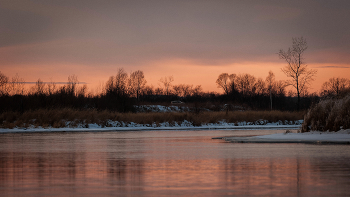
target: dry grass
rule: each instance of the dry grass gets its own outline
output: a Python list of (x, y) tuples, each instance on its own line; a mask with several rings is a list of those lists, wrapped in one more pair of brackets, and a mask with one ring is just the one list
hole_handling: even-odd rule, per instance
[(324, 100), (320, 102), (316, 105), (310, 108), (304, 118), (304, 122), (302, 128), (302, 132), (306, 132), (310, 130), (327, 131), (338, 131), (341, 129), (350, 129), (350, 94), (340, 99), (330, 99)]
[(149, 125), (167, 122), (171, 124), (177, 123), (180, 124), (185, 120), (189, 121), (195, 126), (199, 126), (203, 124), (216, 123), (223, 121), (230, 123), (247, 122), (255, 122), (261, 120), (265, 120), (265, 122), (292, 121), (296, 121), (302, 119), (304, 112), (292, 112), (270, 111), (250, 111), (220, 112), (204, 112), (200, 113), (182, 112), (160, 113), (155, 112), (149, 113), (120, 113), (108, 111), (86, 110), (63, 109), (47, 110), (39, 109), (41, 110), (29, 111), (25, 112), (22, 114), (15, 112), (7, 112), (0, 114), (0, 127), (4, 128), (25, 127), (33, 126), (36, 127), (52, 127), (56, 128), (69, 126), (70, 127), (75, 127), (79, 125), (88, 127), (88, 124), (92, 123), (96, 123), (102, 126), (109, 126), (108, 120), (128, 123), (132, 122), (140, 124), (149, 124)]

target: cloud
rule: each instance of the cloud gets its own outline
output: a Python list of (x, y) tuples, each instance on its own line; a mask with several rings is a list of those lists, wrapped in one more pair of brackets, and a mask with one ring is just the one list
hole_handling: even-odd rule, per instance
[(314, 68), (350, 68), (350, 65), (327, 65), (323, 66), (318, 66)]
[(302, 9), (294, 7), (290, 7), (273, 5), (261, 5), (257, 4), (259, 5), (253, 6), (256, 11), (255, 15), (255, 19), (257, 22), (266, 21), (279, 21), (292, 20), (297, 18), (301, 16), (301, 11)]
[[(349, 1), (341, 1), (331, 2), (322, 0), (318, 1), (311, 0), (282, 2), (270, 1), (209, 1), (96, 1), (89, 0), (63, 1), (48, 1), (44, 0), (28, 1), (5, 1), (2, 5), (0, 12), (0, 26), (2, 33), (0, 40), (0, 65), (41, 65), (45, 68), (50, 68), (50, 65), (84, 65), (88, 67), (114, 66), (149, 67), (152, 63), (172, 59), (183, 59), (199, 65), (230, 65), (248, 61), (255, 62), (278, 62), (277, 51), (282, 48), (288, 48), (291, 44), (291, 37), (304, 36), (308, 41), (307, 62), (350, 63), (348, 56), (350, 50), (348, 34), (350, 27), (342, 23), (350, 19), (348, 14)], [(331, 48), (333, 53), (319, 53), (318, 50), (327, 50)]]

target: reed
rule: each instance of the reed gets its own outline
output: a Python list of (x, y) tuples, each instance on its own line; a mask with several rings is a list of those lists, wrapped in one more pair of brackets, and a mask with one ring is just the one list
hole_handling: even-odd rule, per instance
[(186, 120), (192, 123), (193, 126), (199, 126), (203, 124), (216, 123), (223, 121), (228, 123), (249, 122), (254, 122), (264, 120), (265, 123), (283, 121), (296, 121), (302, 119), (304, 112), (293, 112), (271, 111), (231, 111), (227, 113), (225, 112), (203, 112), (199, 113), (185, 112), (174, 112), (162, 113), (158, 112), (142, 113), (120, 113), (112, 111), (84, 110), (78, 110), (67, 108), (63, 109), (40, 109), (32, 111), (27, 111), (23, 113), (11, 112), (5, 112), (0, 115), (0, 127), (4, 128), (25, 127), (52, 127), (56, 128), (61, 127), (74, 127), (81, 125), (88, 126), (88, 124), (95, 123), (102, 126), (110, 126), (108, 122), (111, 121), (115, 121), (127, 123), (133, 122), (138, 124), (147, 125), (145, 124), (152, 125), (167, 122), (173, 125), (176, 123), (179, 124)]
[(341, 129), (350, 129), (350, 93), (348, 95), (342, 98), (336, 98), (326, 99), (321, 101), (317, 104), (309, 109), (307, 113), (304, 118), (304, 122), (302, 126), (302, 132), (307, 132), (311, 130), (324, 131), (338, 131)]

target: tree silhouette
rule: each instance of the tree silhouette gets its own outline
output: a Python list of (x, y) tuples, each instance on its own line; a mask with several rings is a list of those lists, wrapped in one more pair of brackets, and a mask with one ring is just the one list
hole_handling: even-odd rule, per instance
[(271, 71), (269, 71), (269, 73), (267, 77), (266, 76), (266, 80), (269, 92), (270, 98), (270, 108), (272, 111), (272, 89), (275, 82), (275, 76), (273, 72)]
[(337, 96), (343, 92), (350, 88), (350, 80), (345, 78), (339, 78), (332, 77), (334, 78), (330, 78), (329, 81), (323, 83), (321, 90), (321, 95), (333, 95)]
[(51, 80), (51, 82), (47, 83), (46, 93), (49, 95), (53, 95), (56, 91), (56, 83)]
[(234, 80), (236, 76), (237, 75), (233, 74), (229, 75), (228, 73), (223, 73), (219, 75), (217, 80), (216, 81), (217, 86), (218, 88), (222, 88), (224, 91), (227, 96), (232, 88), (231, 86), (234, 85)]
[(110, 77), (106, 84), (106, 93), (109, 94), (115, 95), (118, 97), (120, 97), (126, 95), (128, 91), (127, 82), (128, 84), (128, 75), (124, 70), (123, 68), (120, 68), (117, 73), (115, 77), (113, 76)]
[(254, 93), (255, 95), (255, 83), (256, 79), (253, 75), (247, 74), (239, 74), (241, 75), (237, 76), (236, 83), (237, 90), (244, 96), (252, 96)]
[(11, 84), (10, 88), (11, 86), (12, 94), (15, 95), (23, 95), (24, 93), (24, 82), (25, 82), (23, 78), (20, 78), (18, 74), (16, 72), (16, 74), (12, 79), (10, 83), (11, 83)]
[(68, 78), (67, 89), (66, 89), (68, 94), (70, 94), (74, 96), (77, 90), (77, 84), (79, 84), (79, 83), (78, 79), (76, 75), (70, 75)]
[(278, 54), (280, 59), (286, 60), (287, 64), (282, 70), (288, 77), (293, 79), (288, 81), (290, 86), (291, 85), (296, 89), (298, 98), (297, 107), (298, 111), (300, 108), (300, 94), (302, 91), (307, 89), (317, 72), (317, 70), (312, 69), (308, 69), (304, 61), (303, 55), (307, 48), (308, 48), (306, 40), (302, 37), (298, 38), (292, 38), (292, 47), (285, 51), (281, 49)]
[(8, 87), (8, 81), (9, 81), (8, 77), (4, 75), (4, 74), (0, 72), (0, 95), (7, 95), (9, 93), (8, 90), (9, 92)]
[(174, 80), (173, 76), (170, 76), (162, 78), (159, 80), (163, 85), (164, 87), (164, 90), (167, 96), (169, 96), (171, 85), (171, 84)]
[(144, 76), (143, 71), (138, 70), (136, 71), (131, 73), (130, 76), (129, 81), (129, 85), (131, 92), (135, 97), (136, 95), (137, 100), (139, 100), (139, 96), (147, 81), (146, 81)]
[(38, 79), (35, 85), (35, 87), (34, 94), (43, 95), (45, 92), (45, 83), (40, 79)]

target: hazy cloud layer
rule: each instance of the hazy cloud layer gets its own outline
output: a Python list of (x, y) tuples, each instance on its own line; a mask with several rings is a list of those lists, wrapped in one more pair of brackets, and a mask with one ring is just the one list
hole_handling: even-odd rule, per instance
[(0, 0), (0, 69), (3, 65), (20, 64), (38, 64), (42, 65), (59, 64), (76, 64), (90, 66), (112, 65), (133, 66), (149, 65), (153, 62), (174, 59), (183, 59), (204, 65), (231, 64), (249, 61), (256, 62), (262, 61), (271, 62), (280, 61), (276, 54), (280, 48), (287, 49), (291, 44), (291, 38), (302, 36), (307, 39), (309, 46), (308, 55), (306, 59), (308, 63), (319, 63), (350, 64), (349, 54), (350, 50), (350, 16), (349, 12), (350, 0), (307, 0), (285, 1), (270, 0), (266, 1), (257, 0), (243, 1), (239, 0), (199, 1), (169, 1), (163, 0), (153, 1), (75, 0), (63, 0), (59, 1), (49, 0)]

